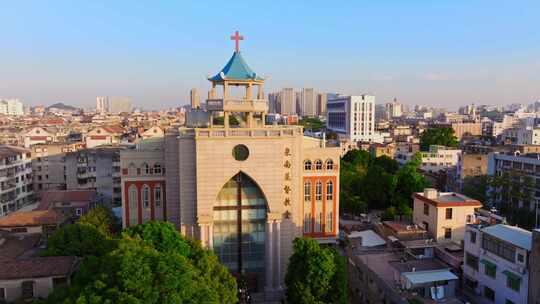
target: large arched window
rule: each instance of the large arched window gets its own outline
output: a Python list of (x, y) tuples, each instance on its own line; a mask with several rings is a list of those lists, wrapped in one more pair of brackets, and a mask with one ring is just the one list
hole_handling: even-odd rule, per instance
[(304, 170), (308, 171), (312, 170), (312, 164), (311, 160), (305, 160), (304, 163)]
[(304, 184), (304, 201), (311, 201), (311, 182), (309, 181), (305, 181)]
[(333, 232), (333, 227), (334, 223), (333, 218), (333, 202), (331, 201), (327, 201), (326, 204), (326, 217), (325, 228), (325, 232), (329, 233)]
[(315, 170), (322, 170), (322, 160), (318, 159), (320, 160), (316, 160), (315, 163)]
[(326, 170), (333, 170), (334, 168), (334, 164), (332, 159), (328, 159), (327, 161), (326, 159)]
[(317, 181), (315, 189), (315, 199), (318, 201), (322, 200), (322, 183), (319, 181)]
[(154, 166), (154, 174), (161, 175), (162, 173), (162, 168), (160, 163), (155, 163)]
[(149, 208), (150, 204), (150, 188), (146, 185), (144, 185), (142, 189), (142, 200), (143, 208)]
[(326, 200), (333, 200), (333, 183), (332, 181), (328, 181), (326, 184)]
[(128, 189), (128, 206), (125, 207), (129, 208), (129, 217), (131, 220), (135, 220), (137, 216), (137, 209), (139, 206), (139, 194), (137, 190), (137, 186), (133, 185), (130, 185)]
[(156, 207), (161, 207), (162, 199), (162, 190), (160, 185), (156, 185), (154, 189), (154, 202)]
[(267, 201), (262, 191), (252, 179), (243, 173), (238, 173), (225, 184), (218, 194), (213, 210), (213, 249), (220, 261), (234, 273), (244, 272), (248, 275), (256, 276), (258, 281), (263, 282), (264, 278), (265, 255), (265, 240), (267, 205)]

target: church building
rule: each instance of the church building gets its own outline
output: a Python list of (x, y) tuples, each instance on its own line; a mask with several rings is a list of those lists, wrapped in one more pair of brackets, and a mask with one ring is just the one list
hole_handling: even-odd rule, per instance
[(324, 243), (335, 243), (338, 235), (339, 185), (339, 171), (340, 149), (336, 147), (326, 147), (323, 140), (304, 136), (302, 126), (264, 124), (269, 105), (263, 91), (265, 79), (253, 71), (247, 64), (238, 48), (238, 41), (242, 38), (236, 33), (237, 48), (222, 70), (208, 79), (212, 85), (206, 104), (208, 128), (188, 127), (167, 130), (164, 137), (144, 140), (133, 150), (121, 152), (123, 225), (127, 227), (151, 220), (165, 220), (174, 224), (182, 234), (200, 240), (203, 245), (213, 250), (222, 262), (234, 274), (244, 274), (253, 293), (263, 293), (267, 300), (276, 300), (283, 296), (284, 277), (288, 259), (292, 253), (292, 242), (296, 237), (310, 236)]

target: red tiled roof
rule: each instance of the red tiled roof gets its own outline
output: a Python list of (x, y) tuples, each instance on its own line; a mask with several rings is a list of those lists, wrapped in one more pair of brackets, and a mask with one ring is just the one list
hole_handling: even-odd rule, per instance
[(7, 262), (0, 262), (0, 280), (9, 280), (57, 276), (66, 276), (70, 275), (77, 265), (78, 259), (72, 256), (54, 256), (50, 257), (36, 257), (25, 260), (14, 260)]
[(46, 140), (50, 137), (48, 136), (30, 136), (30, 140)]
[(97, 193), (95, 190), (55, 190), (51, 191), (46, 191), (41, 193), (41, 200), (38, 206), (35, 210), (45, 210), (49, 209), (51, 204), (56, 202), (67, 203), (67, 202), (72, 203), (88, 203), (93, 202), (97, 195)]
[(57, 224), (63, 220), (55, 211), (51, 210), (34, 210), (36, 211), (16, 212), (12, 213), (0, 218), (0, 227), (12, 227), (31, 226), (50, 225)]
[(122, 133), (124, 132), (124, 129), (122, 127), (118, 126), (103, 126), (105, 127), (101, 127), (107, 132), (115, 134)]
[(10, 232), (6, 232), (0, 231), (0, 262), (8, 261), (12, 260), (37, 247), (41, 238), (41, 234), (16, 235)]

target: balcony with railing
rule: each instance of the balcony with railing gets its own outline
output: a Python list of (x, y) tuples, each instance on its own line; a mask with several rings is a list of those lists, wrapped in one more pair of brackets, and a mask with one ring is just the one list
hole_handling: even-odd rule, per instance
[(233, 138), (238, 137), (248, 137), (252, 138), (257, 137), (291, 137), (297, 135), (302, 135), (302, 128), (297, 126), (268, 126), (263, 128), (180, 128), (179, 133), (180, 137), (185, 138), (225, 138), (229, 137)]
[(9, 183), (5, 183), (1, 186), (0, 187), (1, 190), (3, 191), (7, 191), (13, 189), (17, 186), (16, 183), (10, 182)]
[(242, 112), (268, 112), (268, 105), (265, 99), (253, 99), (231, 98), (217, 98), (213, 99), (207, 99), (207, 110), (212, 111)]

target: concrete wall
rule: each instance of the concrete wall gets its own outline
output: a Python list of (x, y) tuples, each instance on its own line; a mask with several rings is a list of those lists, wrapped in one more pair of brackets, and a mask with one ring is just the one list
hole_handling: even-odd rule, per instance
[[(433, 205), (418, 199), (414, 199), (413, 220), (414, 223), (420, 225), (424, 222), (428, 222), (428, 230), (434, 237), (436, 241), (441, 242), (450, 241), (444, 238), (445, 228), (452, 228), (452, 236), (451, 241), (458, 243), (462, 242), (464, 235), (467, 216), (468, 215), (474, 216), (474, 207), (467, 206), (449, 207), (447, 208), (452, 208), (452, 219), (446, 219), (446, 207), (437, 208)], [(424, 215), (424, 204), (429, 205), (429, 215)]]
[(15, 301), (22, 297), (22, 283), (25, 281), (34, 281), (34, 298), (39, 298), (37, 297), (46, 298), (53, 289), (53, 281), (52, 277), (44, 277), (46, 278), (41, 278), (18, 280), (0, 280), (0, 288), (4, 288), (5, 290), (6, 301), (9, 302)]
[(533, 231), (533, 235), (532, 248), (529, 263), (529, 275), (530, 273), (529, 286), (532, 288), (529, 288), (528, 301), (529, 304), (540, 304), (540, 286), (540, 229), (538, 229)]

